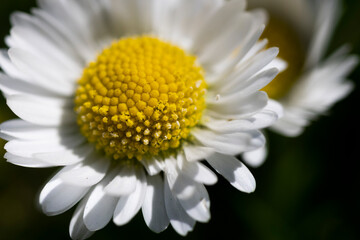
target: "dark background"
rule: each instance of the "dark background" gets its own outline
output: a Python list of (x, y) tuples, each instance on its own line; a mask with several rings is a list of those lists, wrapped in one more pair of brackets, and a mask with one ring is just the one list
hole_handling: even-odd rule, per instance
[[(207, 239), (211, 238), (264, 240), (301, 239), (324, 239), (345, 240), (360, 239), (360, 200), (359, 196), (360, 176), (357, 164), (360, 159), (358, 155), (360, 146), (359, 141), (359, 88), (357, 87), (350, 96), (333, 107), (329, 115), (312, 124), (303, 135), (297, 138), (285, 138), (269, 132), (271, 154), (263, 166), (252, 171), (257, 181), (257, 190), (251, 194), (245, 194), (237, 191), (220, 177), (217, 184), (208, 188), (211, 200), (212, 219), (206, 224), (198, 223), (193, 231), (185, 239)], [(73, 209), (59, 216), (47, 217), (36, 208), (37, 193), (56, 169), (31, 169), (15, 166), (0, 158), (0, 239), (69, 239), (68, 228)], [(330, 52), (346, 42), (352, 45), (354, 54), (360, 55), (360, 32), (359, 28), (360, 18), (360, 0), (343, 0), (344, 9), (342, 18), (334, 35), (329, 51)], [(184, 239), (175, 233), (171, 227), (161, 234), (155, 234), (150, 231), (142, 219), (142, 215), (138, 214), (130, 223), (122, 227), (117, 227), (112, 223), (94, 235), (91, 239), (126, 239), (130, 238), (153, 239)], [(4, 38), (10, 30), (9, 15), (15, 11), (26, 11), (35, 6), (35, 1), (14, 0), (2, 2), (0, 6), (0, 39)], [(1, 121), (14, 117), (1, 98), (0, 105), (0, 115)], [(357, 68), (349, 77), (359, 86), (360, 68)], [(0, 45), (3, 49), (5, 45), (1, 39)], [(5, 142), (1, 140), (1, 149)]]

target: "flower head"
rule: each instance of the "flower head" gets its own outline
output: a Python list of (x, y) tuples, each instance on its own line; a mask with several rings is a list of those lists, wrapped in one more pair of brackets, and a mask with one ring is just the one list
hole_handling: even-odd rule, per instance
[(282, 50), (279, 57), (284, 59), (288, 64), (288, 68), (283, 72), (270, 84), (264, 90), (268, 93), (270, 98), (278, 100), (284, 107), (284, 116), (271, 128), (279, 133), (288, 136), (299, 136), (310, 122), (320, 115), (325, 113), (331, 106), (349, 94), (353, 88), (353, 83), (346, 81), (346, 77), (358, 63), (358, 57), (348, 54), (348, 49), (343, 47), (325, 60), (324, 56), (339, 15), (340, 5), (338, 0), (323, 0), (311, 2), (303, 0), (297, 0), (292, 3), (279, 0), (274, 1), (258, 0), (249, 0), (250, 6), (267, 8), (270, 13), (268, 26), (263, 35)]
[[(270, 129), (285, 136), (292, 137), (299, 136), (309, 124), (319, 116), (324, 114), (337, 102), (348, 95), (353, 88), (353, 84), (345, 79), (358, 62), (358, 57), (348, 54), (348, 47), (342, 47), (325, 60), (324, 56), (339, 14), (340, 5), (338, 0), (329, 0), (311, 1), (301, 0), (287, 1), (277, 0), (273, 1), (263, 0), (249, 0), (250, 7), (263, 7), (269, 11), (268, 23), (263, 36), (268, 39), (270, 44), (277, 46), (281, 49), (279, 57), (287, 62), (283, 67), (283, 71), (268, 85), (263, 90), (268, 93), (270, 98), (276, 100), (282, 105), (284, 110), (283, 115)], [(252, 166), (259, 166), (265, 160), (268, 150), (264, 147), (244, 154), (244, 160)]]
[(267, 98), (267, 94), (260, 91), (278, 74), (278, 69), (269, 65), (278, 53), (277, 47), (264, 50), (264, 41), (257, 42), (263, 30), (264, 15), (261, 11), (245, 12), (245, 1), (201, 0), (99, 0), (54, 1), (42, 0), (32, 14), (16, 13), (12, 16), (13, 27), (7, 41), (10, 50), (1, 52), (0, 64), (4, 72), (0, 76), (0, 86), (12, 111), (21, 118), (3, 123), (0, 128), (1, 136), (7, 140), (5, 158), (13, 164), (35, 168), (63, 166), (41, 190), (39, 201), (43, 211), (50, 216), (60, 214), (78, 204), (70, 224), (70, 236), (75, 239), (88, 237), (94, 232), (106, 226), (111, 219), (119, 227), (130, 221), (140, 209), (149, 228), (159, 233), (170, 225), (182, 236), (193, 229), (196, 221), (205, 222), (210, 219), (210, 201), (205, 185), (215, 184), (218, 178), (210, 167), (225, 177), (235, 188), (245, 192), (255, 191), (255, 181), (249, 170), (234, 155), (262, 147), (265, 140), (259, 129), (270, 126), (278, 117), (282, 109)]

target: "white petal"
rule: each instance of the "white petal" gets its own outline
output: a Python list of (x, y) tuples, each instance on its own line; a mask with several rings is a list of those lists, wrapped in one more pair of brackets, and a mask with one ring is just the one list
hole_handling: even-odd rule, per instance
[(341, 9), (340, 5), (338, 0), (328, 0), (326, 1), (320, 1), (317, 7), (318, 9), (316, 12), (316, 19), (314, 24), (315, 28), (313, 31), (313, 36), (311, 40), (310, 47), (309, 46), (306, 62), (306, 67), (310, 67), (318, 64), (324, 55), (331, 38), (331, 34), (332, 34), (340, 13)]
[(86, 204), (83, 217), (85, 226), (91, 231), (96, 231), (105, 227), (112, 217), (117, 203), (119, 198), (105, 194), (104, 188), (108, 183), (114, 177), (117, 172), (116, 171), (112, 171), (98, 184), (90, 194), (89, 199)]
[(195, 42), (193, 48), (195, 51), (200, 49), (204, 47), (204, 43), (208, 43), (210, 39), (216, 39), (220, 35), (219, 31), (224, 31), (224, 26), (231, 26), (231, 22), (232, 24), (236, 18), (236, 16), (244, 10), (246, 4), (245, 1), (240, 0), (238, 1), (232, 1), (226, 2), (212, 15), (205, 21), (204, 21), (202, 26), (200, 26), (195, 36), (193, 37)]
[[(177, 160), (173, 158), (169, 158), (165, 160), (165, 167), (164, 174), (165, 172), (165, 177), (173, 194), (179, 199), (184, 199), (188, 198), (194, 194), (194, 188), (192, 187), (193, 181), (181, 175), (181, 173), (177, 165)], [(180, 181), (178, 180), (183, 180), (184, 181)]]
[(288, 67), (288, 63), (284, 60), (278, 57), (276, 58), (269, 63), (263, 70), (271, 69), (272, 68), (276, 68), (281, 72), (285, 71)]
[(18, 156), (12, 154), (7, 152), (8, 153), (5, 153), (4, 157), (7, 161), (8, 162), (19, 166), (33, 168), (42, 168), (53, 167), (56, 165), (51, 165), (53, 164), (43, 162), (37, 159), (24, 157)]
[(133, 164), (123, 164), (118, 171), (118, 173), (109, 183), (104, 189), (105, 192), (110, 195), (114, 196), (119, 197), (123, 195), (128, 195), (132, 193), (136, 190), (137, 179), (135, 174), (135, 170)]
[(211, 217), (210, 212), (210, 201), (208, 193), (206, 189), (203, 184), (195, 183), (194, 186), (195, 190), (195, 194), (190, 197), (191, 198), (183, 199), (179, 199), (180, 204), (182, 205), (188, 215), (194, 219), (200, 222), (207, 222), (209, 221)]
[(242, 152), (254, 150), (259, 147), (264, 146), (265, 140), (261, 132), (253, 130), (254, 131), (240, 132), (232, 133), (228, 134), (218, 133), (212, 131), (201, 129), (194, 129), (192, 132), (193, 136), (203, 144), (204, 146), (212, 148), (216, 151), (222, 153), (232, 155), (236, 155)]
[(100, 157), (98, 154), (94, 154), (88, 158), (90, 159), (81, 164), (78, 168), (67, 171), (60, 174), (60, 179), (64, 182), (75, 186), (88, 187), (92, 186), (96, 184), (102, 180), (105, 175), (110, 164), (110, 160), (104, 157)]
[(202, 163), (198, 162), (188, 162), (185, 156), (179, 156), (178, 159), (178, 165), (182, 173), (183, 174), (187, 176), (189, 178), (199, 183), (207, 184), (208, 185), (212, 185), (216, 183), (217, 181), (217, 177), (215, 173), (214, 173), (204, 165)]
[(164, 167), (163, 159), (162, 159), (157, 156), (155, 157), (147, 158), (143, 158), (141, 162), (144, 166), (147, 171), (147, 173), (151, 176), (155, 175), (162, 171)]
[(234, 51), (227, 58), (222, 61), (216, 63), (213, 68), (214, 77), (210, 77), (206, 80), (211, 84), (218, 82), (216, 81), (221, 81), (223, 77), (230, 73), (238, 63), (242, 62), (242, 60), (251, 50), (255, 46), (265, 27), (265, 25), (261, 22), (261, 18), (257, 19), (254, 15), (254, 20), (251, 27), (246, 35), (245, 39), (241, 43), (238, 48), (234, 49)]
[(278, 119), (282, 117), (283, 113), (283, 109), (281, 105), (277, 102), (270, 99), (266, 107), (257, 113), (246, 118), (238, 120), (228, 119), (230, 120), (222, 120), (224, 119), (219, 120), (208, 116), (204, 116), (203, 125), (214, 131), (224, 133), (242, 132), (243, 131), (262, 129), (270, 126), (275, 123)]
[(262, 51), (255, 55), (251, 57), (246, 61), (239, 64), (233, 72), (222, 81), (217, 82), (216, 87), (221, 92), (227, 93), (236, 92), (232, 90), (233, 87), (242, 86), (244, 82), (250, 81), (249, 79), (264, 68), (266, 66), (270, 64), (279, 53), (279, 48), (269, 48), (269, 49)]
[(18, 156), (27, 157), (33, 157), (34, 154), (47, 152), (56, 152), (71, 149), (70, 146), (75, 148), (84, 142), (83, 136), (79, 135), (70, 136), (64, 137), (60, 139), (36, 140), (31, 141), (13, 140), (9, 141), (4, 147), (8, 152)]
[(321, 113), (327, 110), (330, 106), (343, 97), (347, 95), (352, 88), (352, 83), (345, 81), (347, 76), (352, 70), (356, 66), (359, 61), (356, 56), (347, 56), (343, 49), (341, 49), (319, 66), (308, 72), (308, 74), (304, 74), (298, 81), (291, 90), (284, 104), (291, 107), (301, 107), (305, 111), (317, 113)]
[[(200, 62), (205, 69), (211, 69), (213, 65), (215, 65), (222, 61), (230, 55), (234, 53), (239, 46), (243, 47), (241, 42), (246, 38), (248, 33), (252, 27), (253, 15), (246, 13), (240, 13), (241, 14), (233, 16), (228, 16), (234, 18), (231, 24), (223, 25), (220, 22), (225, 18), (217, 20), (217, 24), (221, 24), (222, 26), (216, 32), (216, 26), (211, 26), (211, 30), (206, 30), (210, 32), (204, 32), (205, 36), (208, 35), (205, 42), (202, 42), (201, 46), (197, 46), (196, 52)], [(239, 2), (238, 0), (233, 2)], [(209, 36), (209, 34), (215, 36)]]
[(191, 232), (195, 225), (196, 221), (187, 215), (187, 214), (171, 191), (169, 187), (169, 185), (166, 178), (165, 177), (164, 184), (165, 205), (167, 213), (167, 214), (170, 220), (170, 222), (172, 226), (176, 232), (185, 237), (190, 230)]
[(73, 109), (73, 97), (64, 97), (49, 93), (46, 95), (31, 95), (30, 92), (26, 92), (25, 94), (15, 95), (11, 97), (20, 97), (20, 96), (24, 97), (24, 100), (29, 101), (36, 103), (39, 103), (48, 107), (55, 108)]
[[(11, 21), (14, 28), (29, 30), (18, 34), (22, 41), (21, 44), (25, 44), (29, 42), (30, 47), (35, 49), (40, 48), (45, 44), (46, 48), (37, 50), (37, 52), (41, 52), (45, 49), (57, 49), (52, 52), (47, 54), (53, 54), (64, 61), (73, 60), (72, 66), (67, 66), (71, 68), (81, 67), (77, 64), (81, 63), (81, 59), (78, 54), (84, 47), (84, 41), (82, 46), (75, 40), (79, 32), (72, 32), (72, 34), (69, 38), (70, 33), (69, 28), (65, 30), (62, 22), (68, 19), (57, 18), (53, 15), (50, 15), (41, 9), (32, 9), (32, 15), (17, 12), (11, 15)], [(24, 49), (30, 49), (27, 45)], [(58, 2), (53, 2), (52, 5), (54, 5)]]
[(66, 106), (54, 106), (49, 104), (48, 101), (50, 99), (43, 99), (43, 100), (23, 95), (15, 95), (7, 97), (7, 103), (11, 110), (18, 116), (26, 121), (31, 123), (36, 124), (47, 126), (58, 126), (62, 124), (76, 124), (76, 119), (75, 112), (70, 108)]
[(284, 107), (284, 116), (271, 127), (274, 130), (281, 134), (292, 137), (297, 136), (303, 132), (304, 127), (308, 125), (313, 120), (318, 116), (325, 113), (331, 106), (344, 97), (354, 88), (353, 84), (345, 79), (350, 72), (358, 63), (358, 58), (355, 56), (347, 56), (347, 48), (341, 48), (320, 65), (302, 76), (293, 87), (287, 97), (280, 100)]
[(190, 52), (191, 46), (193, 42), (194, 35), (199, 31), (210, 16), (222, 6), (225, 2), (221, 0), (199, 0), (195, 1), (191, 0), (184, 0), (180, 1), (173, 1), (174, 3), (171, 9), (172, 11), (163, 8), (163, 4), (160, 0), (159, 8), (163, 10), (163, 19), (155, 16), (157, 20), (154, 25), (156, 29), (161, 28), (157, 31), (159, 31), (161, 36), (168, 38), (177, 45)]
[[(173, 193), (177, 198), (180, 204), (188, 215), (197, 221), (201, 222), (205, 222), (209, 221), (210, 217), (210, 209), (209, 211), (210, 203), (209, 198), (206, 190), (204, 186), (191, 180), (186, 177), (179, 175), (174, 183), (169, 182), (170, 188)], [(167, 179), (170, 181), (170, 178)]]
[(253, 151), (245, 152), (242, 156), (244, 161), (250, 166), (255, 168), (261, 166), (264, 162), (267, 156), (267, 152), (268, 153), (266, 145), (263, 146)]
[(79, 204), (76, 209), (71, 219), (69, 229), (69, 233), (72, 239), (77, 240), (81, 240), (89, 238), (94, 232), (91, 231), (87, 229), (83, 221), (84, 208), (88, 199), (89, 198), (84, 198)]
[(32, 13), (37, 16), (40, 21), (38, 22), (45, 30), (52, 38), (55, 43), (56, 41), (60, 49), (64, 49), (67, 54), (71, 53), (74, 55), (74, 59), (78, 59), (84, 66), (88, 60), (93, 60), (93, 57), (95, 57), (95, 50), (89, 47), (89, 45), (82, 39), (80, 37), (78, 32), (71, 31), (68, 26), (64, 26), (64, 21), (60, 20), (55, 15), (45, 11), (38, 9), (33, 9)]
[(50, 180), (45, 186), (40, 193), (39, 202), (41, 205), (43, 212), (48, 215), (56, 215), (62, 213), (66, 211), (76, 204), (79, 200), (83, 198), (86, 193), (88, 192), (89, 188), (85, 187), (74, 186), (69, 184), (64, 183), (59, 177), (60, 173), (68, 170), (72, 168), (72, 167), (65, 167)]
[(11, 77), (2, 73), (0, 73), (0, 88), (6, 97), (8, 96), (15, 95), (19, 95), (19, 94), (23, 95), (40, 96), (45, 96), (50, 97), (54, 94), (47, 90), (35, 85), (25, 81), (21, 80), (20, 79)]
[(251, 114), (253, 114), (262, 109), (267, 105), (268, 97), (265, 92), (256, 92), (246, 96), (233, 94), (231, 97), (221, 96), (219, 100), (211, 101), (211, 99), (207, 99), (208, 113), (211, 116), (218, 118), (224, 118), (228, 119), (230, 118), (234, 119), (238, 118), (242, 118)]
[[(95, 41), (98, 45), (103, 46), (104, 39), (111, 41), (115, 38), (119, 36), (117, 32), (121, 29), (114, 30), (120, 27), (119, 25), (112, 25), (111, 19), (113, 18), (111, 12), (113, 5), (112, 5), (114, 1), (105, 0), (101, 1), (83, 1), (77, 2), (80, 8), (81, 13), (84, 15), (84, 18), (89, 18), (84, 20), (88, 27), (86, 30), (90, 32), (90, 35), (95, 36), (93, 40), (101, 39), (101, 42), (99, 43)], [(65, 6), (65, 12), (67, 9), (65, 4)], [(73, 13), (69, 14), (73, 17)], [(73, 21), (69, 21), (70, 25)], [(91, 23), (90, 28), (89, 26), (89, 22)], [(111, 44), (110, 43), (105, 45)]]
[(10, 58), (16, 67), (33, 78), (36, 83), (40, 86), (45, 88), (57, 94), (64, 96), (72, 96), (75, 90), (75, 81), (72, 83), (68, 81), (61, 78), (61, 69), (56, 69), (48, 64), (47, 62), (23, 50), (19, 49), (11, 48), (9, 51)]
[(43, 152), (49, 150), (44, 148), (41, 152), (37, 153), (34, 153), (33, 157), (47, 163), (53, 164), (57, 166), (64, 166), (78, 163), (82, 161), (88, 157), (94, 150), (93, 146), (86, 142), (86, 143), (83, 144), (77, 147), (75, 146), (72, 150), (71, 148), (65, 149), (59, 149), (49, 152)]
[(225, 155), (216, 153), (206, 159), (211, 166), (229, 181), (231, 185), (241, 191), (249, 193), (254, 191), (256, 186), (255, 180), (253, 176), (246, 166), (239, 161), (238, 159), (233, 156)]
[(142, 213), (145, 221), (148, 227), (153, 231), (157, 233), (161, 232), (167, 228), (169, 224), (169, 219), (166, 213), (164, 195), (164, 184), (162, 179), (160, 175), (153, 176), (147, 177), (147, 186), (145, 198), (142, 207)]
[(191, 162), (196, 161), (203, 160), (208, 156), (209, 156), (214, 153), (214, 149), (212, 148), (206, 147), (199, 145), (193, 144), (189, 145), (191, 144), (187, 145), (184, 145), (184, 153), (186, 157), (187, 161)]
[[(81, 63), (74, 56), (73, 52), (63, 48), (62, 44), (58, 44), (56, 40), (54, 40), (51, 34), (55, 30), (47, 28), (46, 31), (52, 31), (50, 32), (44, 32), (43, 30), (33, 26), (32, 24), (28, 24), (27, 26), (23, 25), (19, 26), (20, 25), (14, 26), (11, 30), (11, 34), (10, 39), (11, 43), (9, 47), (14, 48), (18, 48), (25, 49), (36, 56), (47, 60), (47, 63), (53, 68), (62, 69), (61, 73), (63, 78), (69, 80), (73, 79), (80, 75), (82, 67)], [(22, 13), (15, 13), (16, 17), (20, 17), (25, 16), (27, 19), (23, 21), (28, 21), (34, 18), (33, 16), (27, 16)], [(40, 26), (46, 26), (44, 23)]]
[(135, 216), (142, 206), (145, 196), (147, 183), (145, 173), (142, 168), (137, 168), (136, 171), (137, 183), (135, 191), (129, 195), (121, 197), (117, 204), (116, 208), (114, 212), (113, 220), (115, 224), (119, 226), (123, 225), (127, 223)]
[(54, 128), (44, 127), (32, 124), (24, 121), (20, 119), (15, 119), (4, 122), (0, 125), (0, 136), (5, 139), (9, 141), (14, 139), (25, 140), (39, 140), (58, 139), (65, 135), (67, 135), (77, 131), (77, 126), (72, 127), (72, 126), (66, 128), (62, 127), (58, 127)]
[(268, 104), (266, 106), (260, 113), (272, 113), (276, 114), (280, 119), (283, 115), (283, 111), (284, 111), (283, 107), (280, 102), (274, 101), (276, 100), (269, 99)]
[(181, 170), (176, 167), (175, 161), (171, 160), (166, 160), (166, 167), (165, 171), (167, 180), (170, 188), (173, 193), (177, 198), (179, 202), (187, 214), (194, 219), (201, 222), (207, 222), (210, 218), (210, 210), (209, 212), (210, 203), (208, 195), (206, 190), (202, 184), (197, 183), (192, 179), (189, 178), (182, 173)]
[[(118, 1), (112, 1), (111, 9), (111, 13), (113, 18), (113, 25), (119, 26), (126, 32), (131, 35), (147, 34), (153, 30), (154, 26), (154, 19), (156, 14), (158, 18), (162, 18), (163, 12), (159, 10), (169, 11), (168, 7), (170, 1), (162, 2), (162, 9), (159, 8), (160, 4), (159, 1), (147, 0), (149, 1), (141, 1), (137, 0), (129, 1), (120, 0)], [(138, 17), (134, 19), (133, 15)]]
[(285, 106), (284, 111), (284, 116), (280, 119), (273, 125), (271, 126), (271, 130), (272, 130), (289, 137), (295, 137), (299, 135), (303, 132), (305, 126), (309, 125), (310, 121), (314, 116), (314, 113), (300, 107), (291, 107)]
[(279, 118), (276, 114), (270, 112), (268, 113), (259, 113), (247, 119), (235, 120), (217, 120), (212, 118), (208, 118), (208, 121), (204, 122), (203, 125), (214, 131), (223, 133), (228, 134), (236, 132), (240, 132), (244, 131), (253, 130), (264, 128), (269, 126), (273, 123)]
[[(62, 33), (65, 37), (71, 41), (70, 43), (75, 47), (75, 51), (79, 52), (87, 61), (92, 61), (95, 57), (96, 50), (100, 50), (101, 48), (96, 40), (103, 38), (101, 37), (107, 38), (103, 31), (105, 27), (99, 27), (99, 23), (102, 19), (96, 18), (102, 14), (100, 14), (102, 9), (98, 8), (98, 13), (92, 14), (90, 7), (85, 7), (86, 3), (81, 3), (77, 1), (59, 1), (51, 2), (53, 1), (40, 0), (39, 4), (46, 14), (46, 20), (54, 25), (56, 23), (57, 30)], [(61, 21), (57, 20), (61, 18)]]
[[(260, 39), (262, 40), (258, 40), (246, 54), (237, 65), (236, 67), (240, 66), (240, 65), (249, 61), (251, 60), (248, 60), (256, 56), (259, 52), (263, 50), (266, 51), (266, 50), (264, 50), (265, 47), (268, 43), (268, 39)], [(268, 50), (273, 48), (271, 48), (267, 49)]]
[(272, 69), (265, 70), (257, 74), (246, 81), (239, 83), (236, 85), (231, 87), (231, 90), (224, 92), (224, 96), (227, 98), (231, 98), (233, 94), (234, 95), (238, 95), (236, 94), (243, 95), (253, 93), (260, 90), (270, 83), (276, 76), (279, 72), (280, 71), (276, 68), (270, 68)]
[(8, 55), (8, 50), (1, 49), (0, 52), (0, 65), (3, 71), (7, 74), (13, 78), (15, 78), (23, 80), (27, 82), (29, 81), (29, 77), (17, 69), (11, 61)]

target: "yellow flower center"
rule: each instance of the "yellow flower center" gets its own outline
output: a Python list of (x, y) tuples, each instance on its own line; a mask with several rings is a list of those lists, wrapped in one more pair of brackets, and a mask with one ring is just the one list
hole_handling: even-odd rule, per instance
[(279, 99), (287, 94), (291, 88), (298, 78), (302, 70), (304, 62), (305, 57), (304, 52), (304, 48), (297, 33), (294, 30), (287, 22), (281, 19), (271, 16), (268, 24), (262, 36), (268, 39), (270, 46), (275, 46), (279, 47), (280, 51), (278, 57), (284, 60), (289, 64), (286, 70), (278, 74), (275, 79), (262, 90), (267, 92), (270, 98)]
[(100, 54), (95, 62), (91, 62), (85, 69), (81, 78), (78, 82), (78, 87), (75, 98), (75, 110), (77, 114), (77, 121), (82, 133), (90, 142), (95, 144), (98, 150), (104, 151), (106, 155), (114, 159), (135, 157), (140, 160), (147, 155), (157, 155), (163, 152), (178, 148), (182, 141), (189, 136), (190, 129), (200, 121), (205, 104), (204, 95), (206, 91), (206, 85), (203, 74), (203, 70), (196, 62), (196, 58), (188, 54), (183, 50), (173, 45), (151, 37), (143, 36), (132, 38), (125, 38), (114, 43)]

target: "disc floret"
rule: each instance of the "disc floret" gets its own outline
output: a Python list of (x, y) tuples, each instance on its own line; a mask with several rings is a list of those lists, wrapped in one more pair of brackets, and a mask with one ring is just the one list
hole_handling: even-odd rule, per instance
[(155, 38), (145, 36), (134, 38), (125, 38), (115, 42), (98, 56), (96, 61), (89, 64), (78, 83), (75, 99), (75, 110), (77, 114), (77, 121), (83, 135), (91, 142), (95, 144), (98, 150), (102, 150), (109, 156), (115, 159), (124, 158), (136, 158), (140, 160), (145, 155), (157, 155), (161, 152), (165, 152), (179, 147), (182, 141), (188, 137), (191, 129), (200, 121), (205, 104), (204, 95), (206, 91), (206, 85), (203, 74), (203, 70), (196, 62), (196, 58), (178, 47)]

